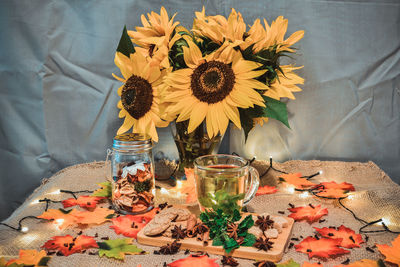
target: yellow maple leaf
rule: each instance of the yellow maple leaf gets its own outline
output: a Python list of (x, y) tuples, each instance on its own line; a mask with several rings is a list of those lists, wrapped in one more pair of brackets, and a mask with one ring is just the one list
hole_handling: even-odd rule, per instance
[(386, 261), (396, 264), (400, 266), (400, 235), (399, 235), (391, 242), (392, 246), (391, 246), (384, 244), (378, 244), (376, 245), (379, 251), (386, 257), (385, 260)]
[(47, 266), (48, 259), (49, 261), (51, 257), (47, 257), (47, 253), (43, 250), (39, 251), (35, 250), (20, 250), (19, 253), (19, 258), (17, 259), (11, 260), (7, 262), (7, 266), (13, 264), (13, 263), (18, 264), (22, 264), (25, 266)]

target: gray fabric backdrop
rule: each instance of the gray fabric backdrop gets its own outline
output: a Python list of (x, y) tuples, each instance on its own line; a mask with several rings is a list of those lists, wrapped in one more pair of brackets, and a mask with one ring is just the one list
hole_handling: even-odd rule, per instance
[[(119, 84), (110, 74), (118, 71), (113, 62), (114, 53), (124, 24), (131, 28), (140, 25), (140, 14), (160, 9), (161, 1), (100, 0), (96, 1), (50, 0), (0, 0), (0, 158), (0, 219), (9, 215), (40, 182), (43, 177), (49, 177), (58, 170), (73, 164), (105, 159), (106, 149), (111, 146), (112, 138), (122, 121), (117, 116), (117, 89)], [(223, 152), (235, 151), (243, 155), (265, 158), (271, 155), (277, 160), (298, 159), (333, 159), (357, 161), (373, 160), (396, 181), (400, 182), (400, 95), (400, 0), (306, 1), (297, 0), (263, 1), (192, 1), (177, 0), (161, 2), (170, 13), (178, 12), (177, 20), (190, 27), (194, 13), (204, 5), (208, 14), (229, 14), (231, 6), (243, 13), (246, 22), (250, 25), (256, 17), (264, 17), (269, 21), (282, 14), (289, 19), (288, 34), (301, 29), (306, 31), (304, 39), (298, 43), (297, 64), (306, 66), (299, 72), (306, 80), (303, 92), (297, 94), (297, 100), (289, 102), (291, 131), (274, 121), (252, 132), (245, 146), (240, 131), (233, 129), (225, 136)], [(168, 128), (160, 131), (160, 142), (157, 148), (159, 158), (163, 155), (173, 158), (177, 155)]]

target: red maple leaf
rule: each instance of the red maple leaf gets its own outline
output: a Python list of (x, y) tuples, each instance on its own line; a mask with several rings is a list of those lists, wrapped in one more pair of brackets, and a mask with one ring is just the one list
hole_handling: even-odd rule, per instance
[(292, 212), (288, 217), (290, 217), (297, 221), (303, 220), (307, 220), (310, 224), (318, 220), (323, 216), (328, 214), (328, 210), (326, 208), (322, 208), (321, 205), (314, 206), (310, 205), (306, 206), (291, 208), (287, 209)]
[(301, 178), (302, 174), (300, 173), (290, 173), (288, 174), (283, 174), (280, 176), (280, 180), (293, 185), (296, 189), (302, 189), (311, 187), (316, 185), (315, 183), (311, 182), (305, 178)]
[(361, 235), (360, 234), (356, 234), (353, 230), (342, 225), (338, 228), (339, 229), (325, 227), (323, 228), (318, 228), (314, 227), (315, 230), (322, 236), (328, 238), (340, 238), (341, 240), (340, 246), (345, 248), (349, 248), (360, 247), (360, 244), (364, 242)]
[(79, 253), (86, 249), (93, 248), (98, 248), (98, 245), (93, 237), (84, 235), (80, 235), (74, 238), (70, 235), (64, 236), (55, 236), (44, 244), (41, 248), (45, 248), (48, 250), (55, 250), (61, 253), (65, 256), (68, 256), (75, 253)]
[(96, 208), (97, 204), (102, 200), (107, 198), (106, 197), (102, 197), (86, 196), (80, 196), (76, 199), (74, 198), (70, 198), (62, 201), (64, 208), (72, 207), (73, 206), (78, 205), (83, 208), (92, 209)]
[(266, 185), (262, 187), (259, 187), (256, 193), (256, 196), (267, 194), (272, 194), (276, 192), (277, 192), (278, 189), (274, 186), (270, 186)]
[(143, 214), (139, 215), (134, 215), (140, 217), (145, 217), (151, 219), (153, 219), (157, 213), (158, 213), (160, 209), (158, 208), (153, 208), (152, 210)]
[(185, 258), (181, 259), (180, 259), (168, 264), (168, 266), (173, 267), (185, 267), (189, 266), (210, 267), (216, 267), (220, 266), (216, 263), (216, 259), (210, 259), (207, 255), (199, 256), (195, 256), (191, 255)]
[(151, 221), (151, 218), (142, 216), (127, 215), (114, 218), (112, 219), (113, 225), (109, 228), (113, 228), (116, 233), (117, 234), (121, 234), (128, 237), (137, 238), (137, 234), (145, 225)]
[(342, 239), (329, 239), (323, 238), (319, 239), (309, 236), (300, 242), (299, 244), (295, 245), (296, 251), (307, 253), (309, 258), (315, 257), (324, 258), (329, 258), (348, 253), (350, 253), (350, 251), (344, 249), (339, 247)]

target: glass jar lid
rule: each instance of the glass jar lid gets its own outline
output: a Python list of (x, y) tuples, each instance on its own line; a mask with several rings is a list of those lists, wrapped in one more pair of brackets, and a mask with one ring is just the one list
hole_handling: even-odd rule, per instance
[(115, 149), (130, 150), (147, 150), (152, 148), (153, 144), (150, 136), (138, 133), (123, 133), (125, 134), (118, 135), (114, 137), (113, 142), (113, 148)]

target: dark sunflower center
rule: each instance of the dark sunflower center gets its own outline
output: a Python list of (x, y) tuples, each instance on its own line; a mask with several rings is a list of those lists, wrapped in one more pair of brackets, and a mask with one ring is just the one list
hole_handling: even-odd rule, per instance
[(210, 61), (202, 64), (195, 69), (191, 77), (191, 88), (193, 95), (201, 101), (211, 104), (216, 103), (224, 99), (232, 90), (234, 86), (235, 80), (235, 76), (233, 71), (230, 65), (217, 61)]
[(122, 104), (125, 109), (133, 118), (138, 119), (145, 115), (151, 108), (153, 99), (152, 88), (151, 84), (146, 80), (141, 77), (134, 75), (132, 75), (126, 82), (122, 91), (121, 96), (121, 100)]

